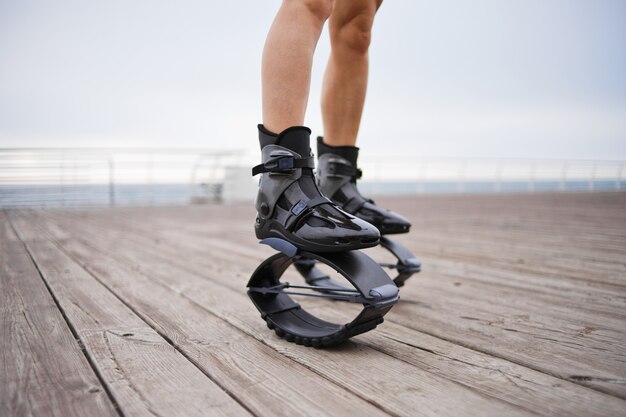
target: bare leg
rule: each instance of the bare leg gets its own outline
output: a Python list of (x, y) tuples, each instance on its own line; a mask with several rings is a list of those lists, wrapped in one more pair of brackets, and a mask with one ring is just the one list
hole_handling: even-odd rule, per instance
[(303, 125), (310, 86), (311, 72), (313, 54), (324, 24), (333, 9), (333, 0), (284, 0), (278, 12), (267, 37), (263, 53), (262, 72), (263, 106), (263, 123), (266, 129), (277, 133), (291, 126)]
[(357, 186), (357, 181), (360, 175), (358, 169), (358, 148), (354, 147), (357, 137), (366, 93), (368, 70), (368, 52), (371, 36), (371, 29), (376, 12), (382, 0), (337, 0), (332, 14), (330, 18), (331, 54), (325, 76), (322, 97), (322, 112), (324, 120), (324, 143), (318, 143), (318, 163), (316, 175), (320, 191), (344, 210), (373, 225), (383, 234), (402, 233), (408, 232), (411, 226), (408, 220), (397, 214), (379, 207), (361, 195)]
[(371, 30), (376, 12), (383, 0), (337, 0), (329, 22), (329, 27), (331, 43), (331, 53), (325, 75), (322, 96), (322, 112), (324, 124), (324, 142), (329, 145), (336, 146), (355, 146), (365, 99), (368, 75), (368, 50), (371, 38)]

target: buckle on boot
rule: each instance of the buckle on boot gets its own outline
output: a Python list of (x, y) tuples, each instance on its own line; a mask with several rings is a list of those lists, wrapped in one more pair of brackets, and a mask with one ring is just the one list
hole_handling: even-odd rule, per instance
[(282, 157), (278, 159), (277, 164), (279, 170), (293, 170), (294, 168), (294, 159), (291, 155), (291, 157)]

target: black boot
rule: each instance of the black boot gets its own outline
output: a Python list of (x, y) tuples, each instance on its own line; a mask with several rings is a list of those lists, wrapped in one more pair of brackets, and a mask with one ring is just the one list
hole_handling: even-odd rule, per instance
[(373, 200), (363, 197), (358, 190), (356, 182), (361, 176), (361, 171), (357, 167), (358, 152), (359, 148), (352, 146), (331, 146), (324, 143), (322, 137), (318, 137), (318, 160), (317, 183), (322, 193), (344, 210), (372, 224), (379, 229), (381, 234), (407, 233), (411, 225), (407, 219), (391, 211), (377, 207)]
[(259, 190), (255, 204), (257, 211), (255, 230), (257, 238), (261, 239), (273, 237), (286, 240), (300, 249), (313, 252), (337, 252), (365, 248), (375, 246), (379, 243), (380, 234), (374, 226), (343, 211), (320, 193), (313, 176), (314, 160), (310, 148), (310, 129), (302, 126), (290, 127), (277, 135), (258, 125), (259, 137), (262, 153), (262, 164), (253, 168), (253, 175), (262, 174), (259, 185)]

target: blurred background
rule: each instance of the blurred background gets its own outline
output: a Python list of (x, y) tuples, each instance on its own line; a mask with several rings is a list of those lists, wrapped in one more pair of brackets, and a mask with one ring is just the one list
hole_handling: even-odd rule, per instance
[[(254, 199), (256, 185), (249, 168), (259, 161), (256, 124), (261, 122), (260, 60), (265, 37), (280, 1), (84, 1), (3, 0), (0, 6), (0, 207), (26, 206), (186, 204)], [(364, 173), (363, 191), (370, 194), (465, 193), (621, 190), (625, 185), (626, 131), (626, 2), (620, 0), (440, 1), (386, 0), (378, 13), (371, 50), (370, 85), (359, 139)], [(320, 41), (315, 60), (307, 123), (315, 135), (323, 134), (319, 104), (322, 77), (330, 46), (326, 32)]]

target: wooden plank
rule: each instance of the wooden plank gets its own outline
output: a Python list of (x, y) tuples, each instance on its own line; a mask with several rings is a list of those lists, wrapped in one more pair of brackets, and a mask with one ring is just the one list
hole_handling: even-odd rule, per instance
[[(388, 320), (375, 331), (359, 337), (362, 342), (375, 349), (402, 360), (473, 388), (487, 395), (496, 396), (542, 415), (565, 416), (604, 416), (619, 415), (626, 407), (626, 401), (615, 397), (592, 390), (571, 382), (561, 380), (502, 359), (487, 355), (411, 329)], [(346, 317), (350, 316), (338, 306), (332, 313), (336, 316)]]
[(570, 280), (564, 280), (557, 277), (552, 277), (531, 272), (498, 268), (490, 265), (479, 265), (436, 257), (425, 257), (424, 261), (428, 272), (444, 275), (460, 277), (465, 279), (512, 289), (516, 291), (520, 290), (539, 295), (549, 295), (573, 301), (581, 301), (582, 307), (603, 308), (619, 314), (623, 314), (624, 300), (624, 289), (620, 286), (586, 281)]
[[(599, 288), (597, 296), (602, 299), (590, 308), (601, 309), (611, 316), (623, 314), (624, 296), (617, 292), (622, 290), (618, 287), (595, 285), (572, 282), (562, 282), (547, 280), (555, 286), (555, 290), (550, 294), (558, 296), (563, 294), (556, 291), (566, 290), (568, 298), (558, 297), (547, 300), (547, 304), (559, 303), (559, 299), (570, 304), (574, 300), (570, 295), (579, 296), (587, 300), (591, 297), (596, 296), (594, 289)], [(454, 273), (463, 273), (465, 278), (470, 278), (496, 284), (508, 290), (512, 289), (537, 292), (540, 297), (545, 291), (545, 277), (535, 275), (535, 287), (528, 286), (529, 273), (521, 274), (494, 268), (487, 268), (488, 274), (480, 274), (482, 265), (473, 267), (474, 273), (468, 273), (468, 265), (457, 263), (458, 267), (452, 268)], [(237, 250), (237, 244), (232, 245), (224, 241), (224, 246), (230, 250)], [(444, 261), (446, 269), (450, 269), (452, 263)], [(201, 239), (192, 239), (191, 245), (197, 244)], [(513, 285), (510, 281), (514, 281), (517, 276), (519, 285)], [(160, 235), (162, 226), (159, 222), (157, 226)], [(587, 302), (581, 305), (582, 309), (588, 308)], [(445, 268), (438, 268), (438, 272), (443, 273)], [(573, 289), (578, 289), (579, 293), (573, 293)], [(495, 279), (489, 274), (497, 274)], [(247, 243), (243, 242), (241, 246), (245, 247)], [(430, 259), (435, 263), (439, 259)], [(156, 226), (151, 222), (150, 227)], [(620, 322), (619, 328), (623, 327)], [(425, 266), (430, 267), (430, 263)], [(612, 300), (616, 303), (611, 304)], [(447, 274), (452, 276), (455, 274)]]
[(504, 293), (496, 291), (483, 297), (478, 297), (478, 292), (468, 289), (467, 281), (459, 288), (453, 284), (459, 280), (447, 281), (448, 287), (444, 288), (446, 280), (441, 277), (432, 277), (438, 280), (437, 285), (424, 285), (418, 289), (405, 289), (404, 302), (398, 306), (391, 320), (416, 330), (434, 335), (471, 348), (507, 359), (523, 365), (590, 386), (621, 397), (626, 397), (624, 355), (624, 333), (606, 326), (601, 316), (594, 318), (590, 315), (581, 317), (574, 308), (570, 308), (571, 317), (564, 311), (561, 319), (546, 312), (547, 305), (538, 308), (531, 306), (538, 303), (528, 302), (527, 307), (505, 304), (515, 298), (514, 294), (499, 298)]
[[(413, 234), (395, 237), (405, 243), (421, 256), (442, 258), (459, 259), (466, 263), (476, 263), (481, 266), (496, 262), (494, 266), (526, 274), (533, 273), (567, 282), (569, 278), (577, 279), (583, 284), (588, 284), (590, 280), (610, 280), (623, 283), (623, 275), (619, 271), (607, 270), (608, 278), (600, 269), (607, 265), (611, 265), (620, 260), (623, 269), (626, 246), (626, 238), (620, 242), (621, 251), (616, 254), (616, 261), (606, 264), (607, 250), (601, 252), (602, 258), (585, 260), (580, 254), (591, 253), (598, 245), (594, 241), (594, 246), (582, 248), (587, 252), (572, 254), (572, 247), (580, 240), (579, 235), (565, 236), (560, 241), (550, 242), (543, 242), (542, 237), (559, 236), (559, 233), (550, 233), (545, 230), (525, 236), (525, 241), (514, 240), (511, 233), (517, 229), (514, 223), (495, 226), (490, 223), (483, 227), (479, 227), (468, 231), (453, 224), (454, 229), (449, 229), (447, 225), (436, 222), (421, 222), (414, 225), (419, 232), (417, 239)], [(176, 222), (176, 227), (197, 236), (206, 235), (203, 231), (216, 229), (216, 225), (207, 225), (205, 213), (202, 219), (195, 209), (190, 211), (185, 208), (187, 222)], [(579, 264), (573, 264), (570, 259), (568, 265), (558, 265), (548, 268), (543, 263), (555, 261), (556, 256), (545, 256), (537, 257), (522, 250), (522, 246), (530, 248), (536, 253), (541, 254), (554, 248), (567, 253), (568, 258), (573, 258)], [(483, 241), (474, 239), (483, 229), (489, 230), (493, 229), (497, 235), (488, 240), (488, 244), (502, 252), (487, 252), (483, 255), (478, 254)], [(231, 235), (241, 228), (229, 222), (227, 232), (225, 224), (219, 232)], [(470, 252), (462, 257), (453, 250), (457, 245), (467, 251), (470, 247)], [(236, 219), (244, 212), (239, 208), (235, 208), (233, 215), (228, 215)], [(467, 235), (473, 239), (459, 245), (455, 242)], [(519, 226), (527, 227), (530, 221), (522, 219)], [(468, 213), (459, 210), (459, 216), (472, 216), (472, 212)], [(247, 240), (250, 236), (249, 225), (245, 229)], [(170, 227), (173, 221), (178, 216), (170, 216)], [(154, 217), (153, 210), (150, 210), (151, 221)], [(437, 228), (429, 227), (431, 223), (435, 223)], [(421, 217), (412, 219), (417, 222)], [(162, 210), (154, 210), (160, 214)], [(419, 216), (426, 213), (420, 211)], [(229, 212), (234, 209), (228, 207)], [(440, 239), (445, 235), (445, 240)], [(507, 236), (503, 241), (502, 236)], [(214, 214), (219, 217), (220, 213)]]
[[(223, 270), (227, 268), (227, 263), (222, 264), (214, 258), (207, 260), (205, 255), (204, 257), (199, 255), (196, 257), (192, 255), (192, 251), (186, 249), (182, 251), (178, 248), (171, 246), (175, 243), (173, 242), (162, 245), (163, 249), (170, 247), (172, 250), (185, 253), (185, 264), (189, 266), (192, 265), (197, 265), (198, 269), (198, 272), (205, 271), (204, 273), (210, 273), (212, 266), (217, 271)], [(408, 318), (406, 319), (412, 322), (412, 318), (417, 316), (415, 314), (411, 314), (402, 311), (398, 314), (396, 314), (396, 310), (404, 308), (404, 303), (401, 303), (399, 306), (395, 307), (393, 313), (389, 316), (389, 320), (393, 320), (397, 315)], [(444, 303), (431, 309), (434, 315), (440, 315), (442, 311), (449, 309), (449, 306)], [(238, 266), (242, 264), (244, 260), (239, 258), (237, 263), (235, 258), (231, 259), (233, 267), (231, 268), (234, 272), (239, 271)], [(590, 382), (597, 386), (598, 385), (606, 385), (604, 389), (608, 388), (611, 384), (606, 383), (601, 379), (594, 381), (584, 381), (586, 382)], [(613, 345), (613, 353), (618, 355), (614, 358), (617, 362), (617, 366), (619, 366), (619, 352)], [(592, 331), (599, 337), (602, 335), (603, 329), (601, 328), (596, 328)], [(614, 337), (608, 340), (606, 346), (611, 347), (611, 343), (618, 339), (619, 342), (619, 338)], [(622, 378), (618, 377), (613, 379), (614, 381), (613, 386), (617, 385), (619, 388), (619, 382)], [(581, 336), (577, 333), (585, 327), (576, 328), (577, 331), (572, 335), (575, 337)], [(593, 353), (594, 351), (594, 347), (592, 343), (586, 347)], [(148, 242), (143, 242), (137, 241), (137, 245), (145, 246)], [(516, 321), (520, 321), (521, 314), (513, 317)], [(150, 248), (149, 250), (153, 253), (159, 249), (157, 248)], [(193, 246), (197, 243), (192, 241), (190, 242), (185, 242)], [(552, 349), (552, 352), (556, 351), (557, 352), (561, 351), (561, 348), (557, 349)], [(494, 345), (494, 349), (498, 350), (499, 344)], [(228, 258), (228, 254), (224, 254), (219, 256)], [(255, 266), (250, 263), (247, 268), (252, 268)], [(440, 299), (446, 300), (446, 293)], [(590, 365), (582, 364), (588, 369), (590, 369)], [(454, 286), (454, 282), (450, 282), (450, 287)], [(563, 338), (563, 343), (567, 342), (567, 338)], [(600, 360), (609, 359), (604, 357), (600, 357)], [(579, 382), (576, 378), (572, 378), (573, 381)], [(170, 259), (170, 254), (165, 255)], [(489, 342), (493, 344), (493, 338)], [(565, 352), (561, 352), (562, 355), (565, 355)], [(568, 377), (571, 375), (566, 375), (563, 377)], [(586, 338), (590, 337), (587, 333)], [(473, 299), (470, 297), (470, 303)], [(403, 289), (404, 292), (407, 289)], [(465, 298), (464, 294), (462, 298)], [(535, 333), (539, 333), (536, 330)], [(606, 354), (606, 351), (602, 352)], [(608, 377), (607, 380), (611, 380)], [(507, 302), (505, 302), (505, 307)], [(579, 366), (581, 365), (575, 364)]]
[[(397, 415), (458, 415), (461, 408), (473, 414), (488, 415), (528, 415), (533, 413), (496, 398), (486, 396), (466, 387), (357, 343), (349, 343), (336, 350), (323, 350), (309, 349), (288, 343), (276, 337), (264, 327), (243, 291), (230, 289), (218, 282), (223, 276), (211, 278), (217, 280), (208, 287), (204, 278), (173, 265), (170, 260), (156, 257), (151, 247), (146, 251), (127, 241), (114, 241), (101, 230), (94, 234), (82, 225), (81, 229), (86, 241), (78, 243), (72, 240), (64, 243), (66, 248), (96, 273), (104, 275), (112, 268), (129, 268), (139, 271), (151, 280), (160, 283), (192, 300), (200, 284), (203, 292), (211, 292), (201, 302), (196, 298), (196, 303), (216, 315), (295, 361), (302, 364), (390, 413)], [(94, 256), (105, 252), (109, 258), (105, 261)], [(147, 296), (143, 293), (134, 297), (141, 297), (143, 303)], [(171, 294), (168, 298), (171, 305), (176, 301)], [(121, 288), (125, 285), (120, 282), (111, 285)], [(112, 275), (102, 279), (112, 280), (116, 277)], [(134, 275), (133, 282), (137, 282), (140, 278)], [(111, 251), (113, 244), (118, 248)]]
[[(470, 241), (453, 243), (440, 240), (430, 239), (428, 245), (424, 243), (411, 243), (407, 245), (413, 252), (420, 253), (421, 258), (442, 258), (476, 265), (497, 267), (503, 269), (525, 273), (534, 273), (562, 280), (577, 280), (583, 282), (594, 282), (625, 286), (624, 279), (625, 266), (617, 261), (598, 261), (599, 255), (589, 255), (594, 257), (586, 259), (573, 253), (550, 254), (525, 252), (517, 247), (512, 247), (505, 244), (498, 246), (494, 244), (481, 244), (474, 239)], [(429, 236), (422, 236), (424, 242), (428, 241)], [(567, 253), (567, 248), (561, 250)], [(617, 256), (625, 256), (621, 254)]]
[[(546, 293), (545, 277), (524, 275), (519, 278), (518, 274), (490, 267), (471, 267), (467, 265), (434, 259), (430, 259), (426, 267), (428, 271), (437, 273), (437, 277), (442, 276), (449, 277), (457, 283), (460, 278), (479, 281), (476, 285), (488, 285), (479, 291), (478, 295), (491, 294), (494, 298), (498, 297), (497, 290), (515, 296), (504, 305), (519, 300), (525, 303), (537, 300), (541, 301), (537, 307), (556, 311), (557, 316), (568, 318), (571, 313), (568, 309), (558, 314), (559, 306), (564, 305), (568, 306), (579, 301), (581, 305), (576, 313), (580, 315), (581, 311), (588, 311), (595, 318), (602, 317), (605, 328), (613, 321), (613, 329), (623, 332), (623, 320), (626, 316), (623, 309), (626, 298), (615, 292), (615, 287), (601, 287), (597, 290), (586, 285), (568, 282), (554, 282), (554, 290)], [(190, 236), (184, 232), (180, 232), (180, 228), (170, 231), (161, 223), (150, 222), (142, 229), (128, 225), (121, 226), (127, 230), (131, 229), (135, 234), (139, 233), (148, 238), (152, 237), (200, 255), (207, 246), (224, 251), (224, 256), (235, 261), (238, 255), (261, 260), (261, 250), (256, 248), (256, 244), (247, 239), (238, 241), (231, 237), (227, 240), (210, 237), (201, 237)], [(367, 251), (376, 259), (385, 254), (383, 250)], [(563, 291), (567, 291), (567, 297), (563, 298)], [(534, 277), (534, 287), (529, 283)], [(426, 280), (427, 284), (433, 280)], [(495, 286), (495, 292), (491, 286)]]
[[(623, 338), (623, 305), (624, 299), (623, 292), (606, 291), (597, 294), (593, 291), (582, 291), (578, 294), (573, 293), (571, 288), (567, 288), (567, 297), (563, 297), (559, 294), (553, 292), (554, 297), (546, 297), (541, 294), (530, 294), (531, 289), (526, 286), (526, 289), (510, 296), (510, 300), (499, 303), (505, 305), (515, 303), (517, 299), (525, 304), (529, 304), (533, 311), (551, 312), (558, 318), (568, 320), (573, 313), (576, 317), (582, 317), (581, 310), (588, 310), (589, 316), (593, 316), (593, 320), (602, 320), (601, 329), (615, 330), (619, 332), (611, 339), (606, 339), (606, 343), (614, 347), (620, 347), (620, 342)], [(487, 286), (476, 294), (490, 294), (481, 301), (489, 302), (488, 297), (499, 299), (499, 294), (496, 287), (496, 293)], [(581, 329), (594, 329), (593, 323), (588, 323), (576, 328), (572, 332), (576, 337)], [(510, 292), (511, 287), (507, 281), (503, 281), (498, 285), (502, 287), (503, 293)], [(480, 278), (479, 269), (472, 276), (463, 271), (463, 278)], [(537, 292), (541, 292), (541, 277), (536, 277)], [(570, 311), (572, 303), (579, 303), (580, 307), (574, 312)], [(191, 245), (198, 245), (199, 239), (187, 243)], [(490, 284), (497, 284), (497, 279), (489, 279)], [(578, 285), (578, 289), (583, 289), (584, 285)], [(516, 275), (508, 273), (507, 278)], [(598, 346), (601, 350), (606, 347)], [(595, 340), (589, 339), (592, 344)], [(491, 267), (491, 271), (497, 270)], [(512, 288), (516, 291), (520, 288)], [(566, 285), (571, 287), (571, 283)], [(580, 298), (572, 298), (576, 296)]]
[[(624, 395), (624, 375), (622, 333), (611, 333), (619, 330), (621, 321), (616, 320), (612, 330), (607, 327), (611, 319), (591, 314), (581, 317), (578, 311), (565, 310), (560, 313), (552, 298), (545, 304), (532, 307), (532, 311), (542, 311), (541, 315), (528, 315), (528, 310), (511, 308), (508, 304), (518, 298), (526, 303), (527, 298), (511, 292), (503, 302), (493, 303), (490, 298), (497, 299), (502, 294), (487, 288), (467, 294), (464, 288), (457, 288), (457, 294), (451, 293), (449, 288), (455, 288), (455, 281), (442, 284), (440, 278), (436, 276), (425, 282), (412, 293), (411, 286), (403, 288), (404, 300), (420, 300), (424, 285), (430, 283), (428, 299), (416, 304), (402, 303), (394, 309), (400, 323), (453, 341), (540, 370), (617, 395)], [(186, 253), (185, 264), (190, 259), (189, 253), (198, 253), (193, 264), (208, 271), (212, 268), (217, 272), (227, 269), (230, 261), (234, 272), (244, 277), (246, 268), (238, 267), (242, 260), (225, 252), (217, 259), (208, 260), (196, 248), (201, 247), (202, 240), (193, 238), (164, 240), (159, 234), (163, 249)], [(571, 330), (571, 337), (562, 329)], [(145, 241), (137, 241), (138, 244), (145, 245)], [(418, 322), (411, 317), (421, 317)], [(476, 312), (480, 312), (480, 317), (476, 317)], [(388, 318), (395, 321), (394, 315)], [(261, 258), (260, 254), (253, 262)], [(560, 324), (554, 322), (560, 318)]]
[[(493, 204), (497, 200), (484, 197), (484, 205), (463, 206), (445, 210), (441, 205), (437, 206), (437, 221), (432, 221), (433, 215), (427, 213), (435, 204), (424, 201), (425, 209), (420, 207), (419, 218), (414, 216), (421, 239), (412, 239), (413, 248), (434, 256), (463, 256), (458, 260), (469, 261), (499, 262), (501, 266), (521, 270), (534, 270), (538, 272), (564, 274), (585, 281), (603, 279), (602, 263), (620, 273), (607, 278), (624, 285), (624, 258), (626, 247), (626, 218), (622, 209), (620, 216), (608, 216), (603, 208), (604, 201), (596, 196), (580, 195), (576, 196), (559, 195), (560, 204), (544, 204), (542, 208), (529, 212), (522, 199), (510, 197), (520, 207), (510, 207)], [(610, 195), (613, 205), (626, 204), (623, 192)], [(554, 262), (557, 258), (559, 263), (546, 267), (546, 263)]]
[[(510, 298), (501, 303), (506, 307), (512, 303), (527, 305), (530, 303), (533, 308), (542, 309), (544, 314), (553, 314), (556, 318), (569, 319), (572, 313), (569, 308), (574, 301), (581, 304), (574, 314), (584, 318), (585, 313), (595, 319), (602, 318), (603, 326), (623, 333), (623, 320), (626, 316), (623, 309), (626, 298), (615, 292), (615, 288), (597, 293), (586, 286), (575, 286), (565, 283), (549, 294), (545, 293), (542, 277), (535, 277), (535, 289), (527, 284), (528, 276), (523, 276), (525, 285), (516, 285), (510, 284), (516, 274), (491, 268), (485, 270), (477, 267), (472, 272), (465, 264), (454, 267), (448, 261), (444, 266), (436, 269), (438, 279), (423, 281), (427, 284), (437, 284), (440, 277), (445, 277), (447, 281), (454, 280), (451, 284), (461, 284), (458, 280), (471, 278), (470, 287), (477, 286), (476, 296), (490, 302), (490, 298), (498, 300), (501, 294)], [(155, 224), (151, 222), (144, 230), (133, 228), (134, 233), (142, 233), (147, 239), (151, 234), (162, 241), (166, 238), (169, 245), (174, 245), (186, 251), (202, 255), (202, 247), (212, 246), (225, 252), (222, 256), (234, 261), (240, 256), (251, 257), (256, 260), (261, 258), (262, 250), (253, 249), (249, 241), (237, 243), (209, 237), (199, 238), (178, 233), (166, 233), (161, 223)], [(384, 251), (379, 250), (373, 255), (377, 260)], [(567, 297), (563, 297), (562, 289), (567, 291)], [(575, 287), (579, 292), (572, 291)]]
[(41, 273), (76, 332), (122, 412), (130, 416), (152, 416), (156, 412), (161, 415), (174, 416), (246, 416), (250, 414), (182, 355), (111, 293), (51, 242), (43, 240), (39, 228), (33, 227), (33, 223), (23, 219), (13, 219), (14, 225), (25, 242)]
[(387, 414), (368, 402), (321, 377), (307, 368), (296, 363), (216, 317), (143, 275), (139, 270), (146, 269), (144, 265), (131, 265), (119, 264), (108, 257), (105, 253), (91, 249), (72, 240), (66, 240), (63, 245), (72, 249), (72, 255), (86, 261), (91, 272), (107, 283), (107, 287), (134, 309), (147, 322), (165, 336), (194, 362), (256, 415), (336, 416), (357, 413), (364, 415), (383, 416)]
[(115, 408), (72, 334), (24, 247), (11, 230), (4, 214), (0, 212), (0, 307), (0, 350), (2, 357), (0, 364), (0, 416), (78, 416), (118, 416)]
[[(547, 300), (547, 304), (551, 305), (560, 301), (571, 304), (576, 296), (586, 301), (580, 308), (584, 309), (588, 307), (596, 309), (602, 309), (611, 317), (622, 314), (624, 303), (624, 298), (615, 293), (615, 288), (598, 286), (599, 290), (597, 294), (589, 284), (585, 285), (569, 282), (551, 281), (555, 289), (551, 294), (557, 297)], [(456, 273), (463, 274), (464, 278), (471, 278), (503, 287), (507, 290), (511, 289), (538, 292), (533, 297), (540, 297), (544, 295), (546, 288), (546, 279), (542, 276), (536, 276), (534, 289), (528, 282), (531, 276), (498, 269), (491, 267), (474, 267), (475, 272), (471, 273), (466, 264), (458, 264), (456, 268), (452, 267), (452, 263), (446, 262), (445, 268), (438, 268), (437, 272), (452, 276)], [(223, 239), (207, 238), (205, 237), (201, 239), (174, 231), (165, 230), (162, 223), (155, 224), (151, 222), (147, 227), (152, 235), (154, 230), (158, 230), (158, 237), (166, 237), (173, 241), (185, 241), (190, 248), (211, 245), (215, 242), (225, 250), (242, 254), (250, 254), (254, 255), (255, 251), (251, 251), (245, 247), (250, 246), (250, 242), (232, 243)], [(426, 268), (436, 265), (438, 260), (431, 259)], [(601, 302), (596, 304), (590, 303), (595, 296)], [(568, 297), (564, 299), (562, 295), (562, 289), (567, 292)], [(487, 274), (483, 274), (483, 268), (487, 270)], [(520, 285), (512, 285), (516, 280)], [(452, 270), (452, 274), (443, 271)], [(618, 329), (623, 327), (620, 321)], [(573, 292), (576, 288), (579, 292)], [(522, 275), (517, 280), (518, 275)]]

